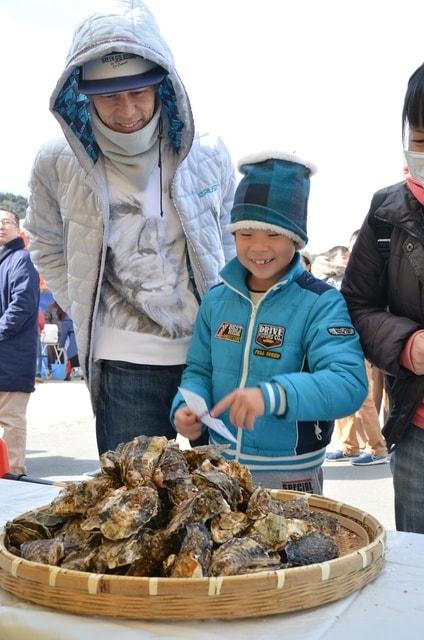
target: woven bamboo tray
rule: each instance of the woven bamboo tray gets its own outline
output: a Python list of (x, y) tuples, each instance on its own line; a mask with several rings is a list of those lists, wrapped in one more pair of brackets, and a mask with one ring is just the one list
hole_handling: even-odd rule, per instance
[[(264, 616), (309, 608), (339, 599), (362, 587), (378, 575), (384, 564), (385, 530), (373, 516), (349, 505), (307, 493), (311, 509), (333, 514), (339, 519), (341, 530), (338, 540), (341, 556), (328, 562), (293, 568), (235, 576), (193, 579), (129, 577), (81, 572), (24, 560), (13, 555), (5, 548), (3, 532), (0, 539), (0, 587), (19, 597), (37, 604), (78, 614), (90, 614), (137, 619), (178, 620), (245, 618)], [(302, 494), (293, 491), (272, 491), (278, 499), (287, 500)]]

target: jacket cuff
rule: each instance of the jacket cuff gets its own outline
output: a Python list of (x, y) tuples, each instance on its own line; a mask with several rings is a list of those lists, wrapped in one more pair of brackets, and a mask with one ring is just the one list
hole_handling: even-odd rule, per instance
[(275, 382), (268, 382), (259, 384), (264, 400), (265, 406), (265, 415), (283, 415), (286, 410), (286, 394), (284, 388), (279, 384)]
[(171, 425), (176, 432), (177, 430), (174, 421), (174, 417), (176, 412), (181, 408), (185, 406), (187, 406), (185, 401), (182, 398), (179, 403), (172, 406), (169, 417)]
[(400, 355), (400, 363), (403, 367), (408, 369), (414, 373), (416, 373), (412, 359), (411, 354), (414, 342), (416, 337), (420, 334), (424, 333), (424, 330), (418, 330), (411, 335), (407, 341)]

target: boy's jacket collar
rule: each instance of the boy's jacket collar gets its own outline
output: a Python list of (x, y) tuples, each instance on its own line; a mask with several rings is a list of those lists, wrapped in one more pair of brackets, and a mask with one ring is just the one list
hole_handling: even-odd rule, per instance
[[(241, 264), (237, 257), (235, 257), (221, 270), (220, 275), (223, 281), (230, 286), (234, 288), (244, 295), (249, 297), (249, 291), (247, 285), (248, 270)], [(272, 288), (288, 284), (298, 278), (304, 270), (300, 260), (300, 255), (297, 251), (288, 270), (282, 277), (280, 281), (273, 286)]]

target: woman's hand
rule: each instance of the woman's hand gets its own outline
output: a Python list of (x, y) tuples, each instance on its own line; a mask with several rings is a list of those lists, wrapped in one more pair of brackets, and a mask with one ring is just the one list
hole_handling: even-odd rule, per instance
[(201, 423), (197, 415), (185, 406), (177, 410), (174, 415), (174, 423), (176, 428), (179, 433), (190, 440), (194, 440), (201, 436), (202, 430)]

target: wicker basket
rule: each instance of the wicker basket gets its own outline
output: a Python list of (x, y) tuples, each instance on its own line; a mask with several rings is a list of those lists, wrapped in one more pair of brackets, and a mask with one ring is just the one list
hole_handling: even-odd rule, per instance
[[(19, 597), (41, 605), (78, 614), (91, 614), (138, 619), (176, 620), (213, 618), (219, 619), (257, 617), (309, 608), (339, 599), (362, 587), (377, 576), (382, 569), (385, 544), (385, 530), (374, 517), (354, 507), (322, 497), (309, 495), (309, 503), (312, 509), (333, 514), (339, 519), (341, 530), (338, 540), (341, 556), (328, 562), (293, 568), (236, 576), (193, 579), (179, 578), (144, 578), (97, 574), (75, 571), (24, 560), (13, 555), (5, 548), (3, 534), (0, 540), (0, 586)], [(304, 494), (288, 491), (273, 491), (277, 498), (285, 500)]]

